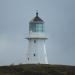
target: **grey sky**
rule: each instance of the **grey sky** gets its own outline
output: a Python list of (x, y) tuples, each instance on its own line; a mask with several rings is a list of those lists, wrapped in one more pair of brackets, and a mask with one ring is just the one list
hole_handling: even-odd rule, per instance
[(0, 65), (4, 65), (15, 64), (25, 63), (25, 51), (26, 51), (28, 47), (28, 41), (24, 39), (27, 36), (28, 32), (28, 24), (31, 19), (35, 16), (36, 10), (40, 11), (39, 12), (39, 15), (45, 22), (46, 31), (49, 38), (46, 43), (47, 49), (48, 60), (50, 64), (64, 64), (75, 65), (75, 0), (0, 0)]

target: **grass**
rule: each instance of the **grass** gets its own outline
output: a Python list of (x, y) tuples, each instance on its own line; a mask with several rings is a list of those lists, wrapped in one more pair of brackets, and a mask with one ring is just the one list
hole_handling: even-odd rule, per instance
[(75, 66), (59, 65), (54, 65), (46, 64), (48, 65), (44, 64), (35, 64), (37, 65), (33, 64), (23, 64), (19, 65), (15, 65), (5, 66), (1, 66), (0, 69), (0, 75), (75, 75)]

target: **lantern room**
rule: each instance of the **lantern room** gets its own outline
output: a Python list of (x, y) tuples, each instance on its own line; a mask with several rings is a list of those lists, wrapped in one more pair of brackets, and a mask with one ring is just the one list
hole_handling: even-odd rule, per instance
[(38, 12), (36, 12), (36, 16), (30, 21), (29, 26), (29, 31), (32, 32), (44, 32), (44, 21), (38, 16)]

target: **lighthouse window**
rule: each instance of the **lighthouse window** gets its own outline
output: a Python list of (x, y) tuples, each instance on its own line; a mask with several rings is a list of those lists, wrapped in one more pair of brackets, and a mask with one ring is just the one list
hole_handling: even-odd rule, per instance
[(43, 32), (44, 31), (43, 28), (44, 30), (43, 24), (36, 24), (36, 32)]
[(36, 32), (36, 25), (34, 24), (32, 25), (30, 25), (30, 29), (29, 30), (33, 31), (31, 32)]
[(36, 32), (44, 32), (44, 25), (42, 24), (31, 24), (33, 25), (29, 25), (29, 31)]
[(29, 57), (28, 60), (29, 62)]
[(36, 40), (34, 40), (34, 43), (36, 43)]
[(35, 57), (35, 54), (34, 55)]

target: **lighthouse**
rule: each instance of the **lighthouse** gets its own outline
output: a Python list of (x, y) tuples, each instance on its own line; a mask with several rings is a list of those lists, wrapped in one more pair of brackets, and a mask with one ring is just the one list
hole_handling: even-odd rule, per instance
[(28, 48), (26, 56), (26, 64), (48, 64), (47, 55), (46, 50), (46, 46), (45, 41), (48, 39), (45, 32), (45, 28), (44, 21), (38, 16), (38, 12), (36, 12), (36, 16), (29, 22), (29, 33), (27, 38), (26, 38), (28, 41)]

